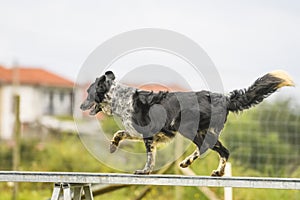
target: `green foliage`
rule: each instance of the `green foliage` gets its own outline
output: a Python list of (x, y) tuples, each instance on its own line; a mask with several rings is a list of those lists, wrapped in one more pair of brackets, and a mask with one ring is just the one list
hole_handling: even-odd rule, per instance
[[(279, 136), (281, 140), (288, 143), (292, 146), (300, 144), (300, 138), (297, 133), (299, 132), (300, 128), (300, 117), (299, 108), (291, 107), (291, 103), (290, 99), (285, 101), (278, 101), (272, 104), (266, 104), (262, 107), (262, 111), (260, 113), (260, 125), (263, 131), (272, 131), (276, 132)], [(300, 152), (300, 148), (293, 149)]]
[(102, 128), (105, 133), (113, 135), (116, 132), (121, 129), (122, 129), (122, 127), (121, 123), (118, 118), (113, 117), (109, 116), (105, 116), (101, 121), (101, 123), (100, 123)]
[(12, 153), (13, 149), (11, 144), (1, 144), (0, 142), (0, 170), (7, 170), (12, 169)]
[[(21, 145), (21, 161), (19, 170), (30, 171), (54, 171), (89, 172), (110, 172), (112, 170), (98, 162), (95, 158), (91, 156), (81, 143), (77, 135), (65, 134), (58, 136), (58, 133), (53, 135), (48, 135), (48, 137), (41, 140), (36, 139), (32, 140), (23, 139)], [(20, 183), (19, 189), (20, 188), (19, 199), (29, 200), (30, 199), (48, 199), (51, 195), (53, 184), (39, 183)], [(12, 144), (8, 143), (9, 144), (1, 143), (0, 162), (0, 170), (12, 170)], [(0, 200), (11, 199), (12, 188), (6, 183), (0, 183), (0, 192), (1, 190)]]
[(249, 167), (253, 169), (261, 172), (268, 176), (279, 176), (288, 177), (293, 173), (288, 171), (299, 164), (298, 146), (300, 143), (298, 131), (300, 123), (299, 112), (295, 109), (291, 109), (289, 101), (283, 101), (270, 104), (263, 104), (254, 109), (245, 112), (238, 116), (231, 113), (223, 133), (223, 138), (231, 153), (231, 157), (239, 164), (245, 167)]

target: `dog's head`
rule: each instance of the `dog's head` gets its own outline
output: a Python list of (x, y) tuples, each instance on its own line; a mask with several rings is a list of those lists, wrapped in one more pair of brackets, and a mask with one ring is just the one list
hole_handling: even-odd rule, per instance
[(109, 91), (114, 80), (115, 80), (115, 76), (113, 72), (109, 71), (108, 70), (105, 74), (98, 78), (91, 84), (87, 90), (88, 95), (84, 102), (81, 104), (80, 109), (84, 111), (91, 109), (89, 114), (91, 115), (95, 115), (102, 110), (101, 105), (101, 104), (106, 103), (105, 101), (106, 95)]

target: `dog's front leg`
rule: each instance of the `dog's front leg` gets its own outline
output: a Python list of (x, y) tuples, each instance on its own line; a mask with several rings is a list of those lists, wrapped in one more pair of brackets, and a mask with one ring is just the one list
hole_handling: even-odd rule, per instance
[(117, 149), (119, 145), (120, 141), (124, 140), (128, 134), (125, 130), (120, 130), (116, 132), (113, 137), (111, 141), (110, 148), (110, 153), (114, 153)]
[(110, 152), (113, 153), (116, 151), (119, 145), (119, 143), (123, 140), (127, 139), (134, 140), (141, 140), (141, 138), (130, 135), (127, 131), (124, 130), (120, 130), (116, 132), (113, 137), (110, 144)]
[(152, 171), (154, 167), (155, 163), (156, 147), (154, 143), (153, 142), (153, 138), (147, 138), (143, 140), (145, 141), (144, 142), (146, 147), (147, 156), (147, 160), (144, 169), (140, 170), (136, 170), (135, 173), (136, 174), (150, 174)]

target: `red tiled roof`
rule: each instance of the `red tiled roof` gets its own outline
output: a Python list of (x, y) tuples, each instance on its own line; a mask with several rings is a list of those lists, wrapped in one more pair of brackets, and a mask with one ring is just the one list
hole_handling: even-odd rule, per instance
[(7, 69), (1, 66), (0, 67), (0, 82), (7, 82), (8, 81), (10, 76), (11, 76), (11, 74), (10, 70)]
[(73, 87), (74, 83), (72, 81), (50, 72), (43, 69), (37, 68), (15, 68), (9, 69), (2, 66), (0, 66), (0, 82), (8, 83), (12, 84), (14, 80), (14, 76), (15, 76), (17, 81), (21, 84), (38, 85), (46, 86), (65, 87)]

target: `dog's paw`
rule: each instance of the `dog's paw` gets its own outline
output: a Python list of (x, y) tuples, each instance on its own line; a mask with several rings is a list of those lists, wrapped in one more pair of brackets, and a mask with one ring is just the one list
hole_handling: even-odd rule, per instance
[(224, 175), (224, 172), (216, 170), (213, 170), (212, 174), (211, 172), (211, 176), (218, 177), (220, 177)]
[(113, 143), (111, 143), (110, 146), (110, 153), (114, 153), (117, 149), (118, 148), (117, 145), (116, 145)]
[(180, 165), (181, 168), (185, 168), (189, 166), (189, 165), (184, 162), (181, 162)]
[(185, 160), (181, 162), (180, 165), (181, 168), (185, 168), (189, 166), (191, 164), (189, 160)]
[(134, 174), (139, 175), (148, 175), (152, 172), (150, 170), (146, 170), (144, 169), (142, 170), (136, 170), (134, 173)]

